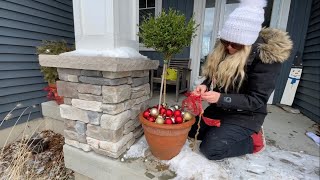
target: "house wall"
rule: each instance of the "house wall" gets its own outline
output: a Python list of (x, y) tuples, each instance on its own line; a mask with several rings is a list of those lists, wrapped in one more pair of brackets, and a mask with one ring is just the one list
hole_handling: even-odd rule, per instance
[[(72, 0), (8, 0), (6, 1), (0, 1), (0, 121), (2, 124), (0, 129), (6, 128), (14, 124), (21, 114), (25, 110), (18, 123), (26, 122), (30, 114), (29, 119), (34, 119), (42, 116), (40, 110), (40, 104), (46, 100), (46, 93), (42, 90), (47, 84), (44, 80), (39, 68), (38, 58), (36, 54), (36, 46), (40, 45), (42, 40), (66, 40), (69, 44), (74, 44), (73, 16), (72, 7)], [(2, 121), (10, 111), (15, 108), (9, 120)], [(16, 107), (18, 103), (20, 106)]]
[(320, 123), (320, 9), (320, 0), (313, 0), (311, 7), (311, 12), (310, 17), (308, 23), (308, 28), (306, 34), (303, 53), (302, 57), (303, 63), (303, 69), (301, 79), (297, 91), (294, 102), (294, 107), (299, 108), (301, 112), (316, 122)]
[[(162, 3), (162, 9), (168, 10), (170, 8), (177, 10), (181, 12), (186, 15), (187, 20), (188, 20), (192, 17), (193, 13), (193, 10), (194, 0), (163, 0)], [(160, 65), (162, 65), (163, 61), (163, 57), (160, 53), (153, 51), (140, 51), (140, 53), (146, 56), (151, 59), (156, 60), (160, 60)], [(175, 57), (178, 58), (189, 58), (190, 56), (190, 47), (188, 47), (184, 49), (182, 53), (176, 55)]]

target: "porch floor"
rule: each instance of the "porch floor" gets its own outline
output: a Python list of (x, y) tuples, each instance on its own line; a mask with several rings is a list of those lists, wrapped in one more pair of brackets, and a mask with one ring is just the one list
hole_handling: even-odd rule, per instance
[[(148, 149), (145, 138), (142, 138), (137, 142), (122, 156), (118, 159), (113, 159), (103, 156), (91, 152), (87, 153), (67, 145), (64, 146), (65, 161), (66, 167), (71, 169), (77, 172), (76, 180), (81, 179), (103, 179), (107, 178), (118, 179), (147, 179), (158, 179), (163, 180), (175, 178), (176, 179), (315, 179), (319, 179), (319, 147), (305, 135), (306, 131), (316, 131), (313, 121), (301, 114), (291, 114), (284, 111), (276, 106), (270, 105), (268, 108), (269, 113), (264, 124), (264, 128), (267, 141), (267, 149), (258, 155), (247, 155), (239, 157), (225, 159), (221, 161), (209, 161), (198, 152), (192, 152), (187, 143), (179, 154), (170, 161), (160, 161), (154, 158)], [(175, 94), (169, 91), (167, 95), (167, 101), (169, 105), (180, 104), (184, 97), (180, 94), (179, 103), (175, 103)], [(150, 106), (157, 104), (159, 99), (158, 93), (156, 90), (150, 102)], [(132, 154), (138, 153), (139, 155), (134, 158), (130, 158)]]

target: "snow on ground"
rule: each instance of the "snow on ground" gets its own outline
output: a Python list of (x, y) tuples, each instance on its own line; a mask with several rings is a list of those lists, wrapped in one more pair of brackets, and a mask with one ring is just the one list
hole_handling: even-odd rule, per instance
[[(174, 178), (178, 180), (187, 179), (204, 179), (259, 179), (263, 180), (276, 179), (283, 179), (294, 180), (298, 179), (313, 180), (319, 180), (319, 157), (311, 156), (303, 153), (284, 151), (272, 146), (267, 146), (266, 150), (259, 154), (254, 154), (242, 156), (240, 157), (230, 158), (220, 161), (213, 161), (207, 160), (200, 152), (193, 152), (189, 146), (188, 140), (179, 154), (170, 161), (161, 161), (169, 166), (170, 170), (173, 170), (178, 175)], [(145, 157), (145, 153), (148, 148), (144, 135), (140, 140), (129, 149), (126, 155), (129, 158)]]
[(63, 53), (59, 55), (63, 56), (100, 56), (107, 57), (126, 58), (140, 58), (147, 59), (147, 58), (139, 53), (139, 52), (132, 48), (126, 47), (120, 47), (120, 48), (101, 50), (92, 50), (82, 49), (78, 49), (74, 51)]

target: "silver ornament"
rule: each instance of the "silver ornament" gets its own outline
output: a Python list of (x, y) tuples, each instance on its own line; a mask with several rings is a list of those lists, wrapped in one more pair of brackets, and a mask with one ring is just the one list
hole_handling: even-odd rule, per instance
[(164, 118), (161, 116), (159, 116), (157, 117), (155, 122), (158, 124), (164, 124)]
[(172, 106), (171, 105), (168, 109), (172, 110), (174, 112), (176, 109)]
[(150, 115), (154, 117), (157, 117), (159, 114), (159, 112), (157, 108), (154, 108), (150, 109)]
[(165, 109), (167, 106), (167, 104), (166, 103), (162, 103), (162, 105)]
[(172, 122), (175, 123), (175, 118), (173, 117), (171, 117)]
[(180, 110), (181, 107), (178, 105), (174, 105), (174, 107), (176, 110)]

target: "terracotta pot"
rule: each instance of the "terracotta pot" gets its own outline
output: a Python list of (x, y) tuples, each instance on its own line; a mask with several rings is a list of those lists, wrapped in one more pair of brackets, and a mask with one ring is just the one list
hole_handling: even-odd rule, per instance
[(192, 125), (195, 123), (195, 118), (187, 122), (180, 124), (158, 124), (147, 120), (143, 117), (143, 113), (140, 113), (139, 118), (143, 128), (145, 136), (150, 148), (152, 154), (156, 157), (161, 160), (167, 160), (171, 159), (178, 154), (185, 143)]

